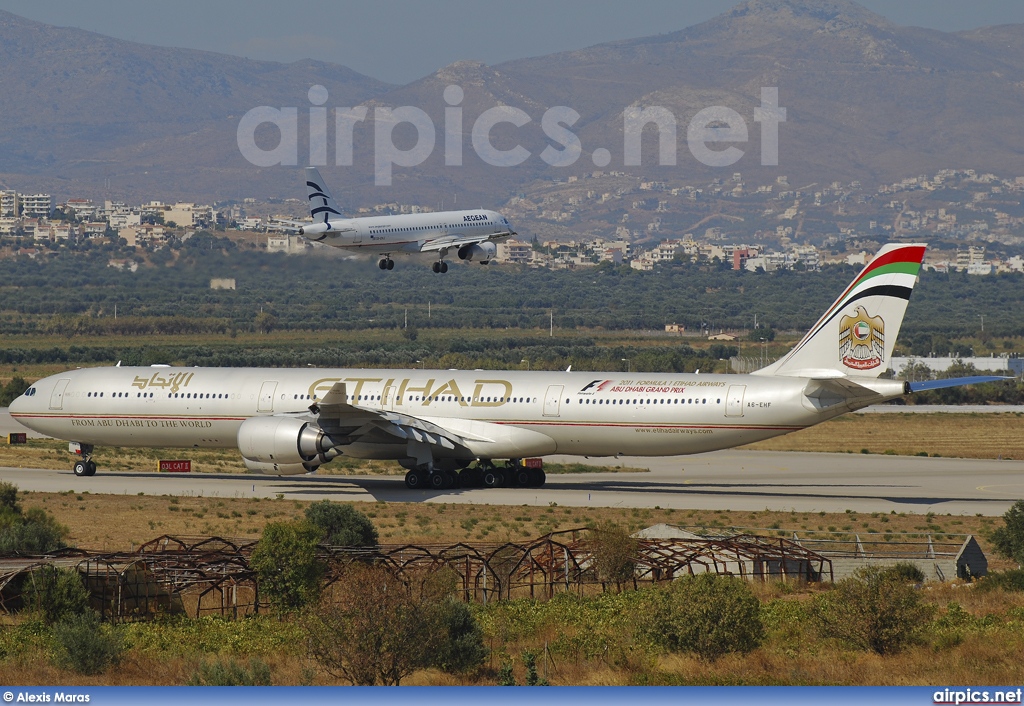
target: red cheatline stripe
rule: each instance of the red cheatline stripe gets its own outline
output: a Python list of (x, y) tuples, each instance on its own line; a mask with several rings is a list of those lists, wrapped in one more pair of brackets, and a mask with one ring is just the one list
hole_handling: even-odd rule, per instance
[(207, 421), (243, 421), (249, 417), (197, 417), (185, 415), (170, 416), (166, 415), (64, 415), (42, 414), (11, 414), (12, 418), (67, 419), (139, 419), (162, 420)]
[[(479, 420), (501, 425), (538, 426), (604, 427), (613, 428), (652, 428), (675, 429), (710, 429), (733, 430), (800, 430), (805, 426), (712, 425), (637, 424), (631, 423), (603, 423), (540, 421), (521, 421)], [(18, 414), (20, 418), (68, 419), (81, 418), (106, 419), (140, 419), (200, 421), (243, 421), (250, 417), (192, 417), (183, 415), (173, 416), (160, 416), (126, 415), (121, 416), (24, 414)]]

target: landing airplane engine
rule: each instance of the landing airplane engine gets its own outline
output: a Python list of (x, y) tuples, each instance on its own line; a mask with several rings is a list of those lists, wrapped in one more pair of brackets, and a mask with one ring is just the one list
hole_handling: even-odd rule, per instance
[(489, 241), (462, 246), (458, 251), (458, 255), (460, 259), (468, 261), (475, 260), (485, 264), (496, 256), (496, 243)]
[(333, 447), (323, 431), (318, 427), (306, 421), (292, 417), (268, 416), (260, 416), (247, 419), (240, 425), (237, 436), (238, 447), (243, 457), (248, 461), (274, 465), (311, 464), (315, 467), (326, 460), (323, 455)]

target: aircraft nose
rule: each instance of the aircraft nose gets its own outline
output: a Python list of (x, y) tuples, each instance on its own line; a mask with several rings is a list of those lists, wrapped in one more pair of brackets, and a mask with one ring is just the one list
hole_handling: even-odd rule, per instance
[(16, 413), (25, 409), (26, 400), (26, 396), (24, 394), (16, 398), (10, 403), (8, 408), (10, 413)]

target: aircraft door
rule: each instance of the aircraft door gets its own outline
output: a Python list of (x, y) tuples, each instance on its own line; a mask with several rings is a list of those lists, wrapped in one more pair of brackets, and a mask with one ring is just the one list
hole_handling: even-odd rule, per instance
[(63, 397), (66, 389), (71, 379), (60, 379), (57, 382), (51, 394), (49, 409), (54, 410), (61, 410), (63, 407)]
[(382, 409), (393, 410), (396, 400), (396, 394), (395, 396), (396, 389), (394, 385), (386, 385), (382, 394)]
[(560, 402), (563, 390), (563, 386), (559, 385), (552, 385), (547, 388), (544, 400), (543, 413), (544, 417), (556, 417), (560, 416)]
[(360, 225), (358, 223), (354, 223), (354, 231), (352, 236), (354, 244), (358, 244), (362, 242), (362, 233)]
[(743, 407), (745, 391), (745, 385), (730, 385), (728, 389), (726, 415), (728, 417), (743, 417)]
[(257, 412), (264, 413), (269, 413), (274, 411), (274, 396), (278, 382), (276, 381), (267, 381), (262, 384), (259, 398)]

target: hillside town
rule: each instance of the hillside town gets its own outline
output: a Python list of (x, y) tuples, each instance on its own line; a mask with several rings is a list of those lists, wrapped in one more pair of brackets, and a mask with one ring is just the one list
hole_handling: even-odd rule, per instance
[[(1024, 271), (1024, 176), (1005, 178), (968, 169), (948, 169), (867, 190), (858, 182), (792, 187), (784, 175), (767, 185), (748, 187), (740, 173), (699, 186), (646, 181), (623, 172), (611, 171), (537, 182), (499, 207), (516, 225), (521, 235), (498, 245), (497, 262), (556, 269), (585, 268), (606, 262), (646, 270), (677, 259), (720, 261), (737, 270), (772, 272), (779, 269), (818, 269), (824, 264), (862, 264), (880, 244), (891, 240), (922, 240), (931, 244), (926, 267), (940, 271), (962, 271), (974, 276)], [(141, 204), (73, 198), (55, 205), (53, 195), (0, 190), (0, 244), (8, 245), (7, 253), (68, 246), (99, 238), (121, 238), (128, 247), (159, 249), (171, 238), (182, 238), (199, 229), (267, 233), (263, 246), (272, 252), (300, 254), (313, 245), (281, 228), (278, 221), (305, 216), (301, 199), (262, 201), (255, 199), (212, 205), (151, 201)], [(354, 216), (431, 212), (444, 207), (390, 202), (356, 208)]]

